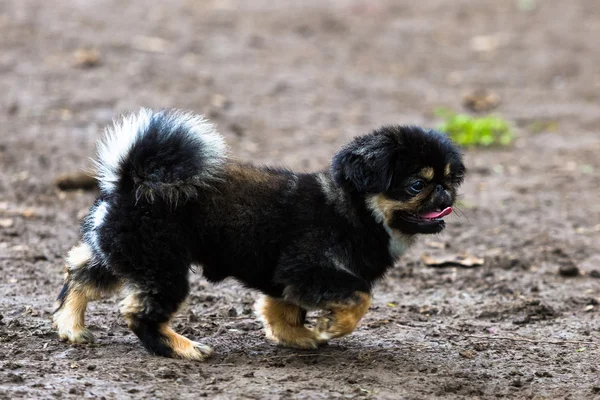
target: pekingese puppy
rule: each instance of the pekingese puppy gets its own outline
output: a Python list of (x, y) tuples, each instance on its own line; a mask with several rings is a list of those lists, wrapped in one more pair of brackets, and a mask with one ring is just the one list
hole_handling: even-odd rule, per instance
[[(264, 324), (268, 338), (286, 347), (315, 348), (326, 341), (352, 333), (370, 305), (372, 287), (421, 234), (434, 234), (444, 230), (444, 217), (450, 213), (465, 171), (460, 150), (444, 134), (414, 126), (386, 126), (351, 141), (334, 155), (329, 171), (299, 174), (287, 169), (245, 165), (230, 161), (226, 144), (214, 126), (200, 116), (176, 111), (154, 111), (143, 109), (114, 123), (98, 146), (97, 171), (100, 193), (82, 224), (81, 241), (68, 253), (65, 283), (57, 299), (54, 321), (61, 339), (80, 344), (93, 341), (93, 334), (83, 325), (88, 301), (121, 289), (125, 296), (120, 309), (129, 326), (149, 352), (162, 356), (201, 360), (211, 355), (213, 349), (174, 332), (169, 323), (188, 294), (190, 266), (199, 265), (205, 278), (214, 283), (231, 276), (264, 294), (257, 304), (257, 311)], [(304, 325), (307, 310), (327, 310), (312, 330)]]

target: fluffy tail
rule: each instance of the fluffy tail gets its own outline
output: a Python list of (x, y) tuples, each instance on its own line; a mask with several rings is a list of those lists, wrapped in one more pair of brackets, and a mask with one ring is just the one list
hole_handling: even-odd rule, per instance
[(215, 127), (201, 116), (177, 111), (156, 111), (142, 109), (137, 113), (124, 116), (110, 127), (106, 129), (105, 135), (98, 145), (97, 176), (101, 192), (108, 197), (118, 193), (123, 194), (134, 193), (136, 202), (141, 201), (153, 202), (160, 198), (173, 207), (195, 197), (199, 188), (206, 188), (219, 179), (227, 157), (227, 148), (221, 135), (215, 131)]

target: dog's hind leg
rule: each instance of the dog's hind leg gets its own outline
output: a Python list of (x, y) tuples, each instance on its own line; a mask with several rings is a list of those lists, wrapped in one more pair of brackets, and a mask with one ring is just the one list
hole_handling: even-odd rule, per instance
[(121, 305), (121, 312), (127, 322), (129, 327), (138, 337), (144, 346), (150, 353), (161, 356), (202, 361), (211, 356), (214, 351), (209, 346), (193, 341), (175, 332), (170, 326), (172, 318), (186, 298), (189, 292), (188, 273), (188, 267), (183, 265), (178, 268), (166, 268), (152, 271), (158, 274), (151, 276), (132, 275), (123, 286), (126, 296)]
[(96, 260), (90, 247), (85, 243), (80, 243), (68, 253), (64, 285), (56, 301), (55, 310), (53, 314), (53, 321), (58, 330), (60, 339), (75, 343), (89, 343), (94, 341), (93, 335), (85, 326), (85, 314), (88, 302), (96, 299), (115, 290), (119, 285), (118, 279), (103, 265)]

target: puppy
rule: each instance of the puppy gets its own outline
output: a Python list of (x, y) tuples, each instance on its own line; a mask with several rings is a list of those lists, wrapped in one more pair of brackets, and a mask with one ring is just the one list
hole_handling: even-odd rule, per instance
[[(350, 142), (334, 155), (329, 172), (296, 173), (286, 169), (243, 165), (230, 160), (224, 140), (203, 117), (176, 111), (154, 111), (144, 109), (113, 124), (99, 145), (97, 165), (100, 193), (82, 224), (81, 241), (68, 253), (65, 282), (57, 300), (54, 321), (61, 339), (80, 344), (94, 340), (83, 321), (88, 301), (122, 288), (125, 295), (120, 311), (148, 352), (162, 356), (201, 360), (211, 356), (212, 348), (175, 333), (168, 324), (188, 295), (190, 266), (199, 265), (208, 281), (218, 282), (230, 276), (265, 295), (256, 305), (269, 339), (286, 347), (315, 348), (326, 341), (352, 333), (370, 305), (372, 287), (420, 234), (435, 234), (444, 230), (444, 217), (450, 213), (465, 171), (460, 150), (443, 134), (413, 126), (386, 126)], [(304, 325), (307, 310), (327, 310), (312, 330)]]

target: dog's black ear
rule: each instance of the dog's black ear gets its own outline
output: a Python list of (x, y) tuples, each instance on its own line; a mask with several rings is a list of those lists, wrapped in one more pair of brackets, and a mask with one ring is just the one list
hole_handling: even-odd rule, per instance
[(358, 137), (338, 151), (333, 158), (331, 166), (331, 173), (336, 184), (356, 191), (360, 193), (382, 193), (388, 190), (391, 184), (394, 166), (399, 144), (397, 138), (382, 129), (371, 134)]

